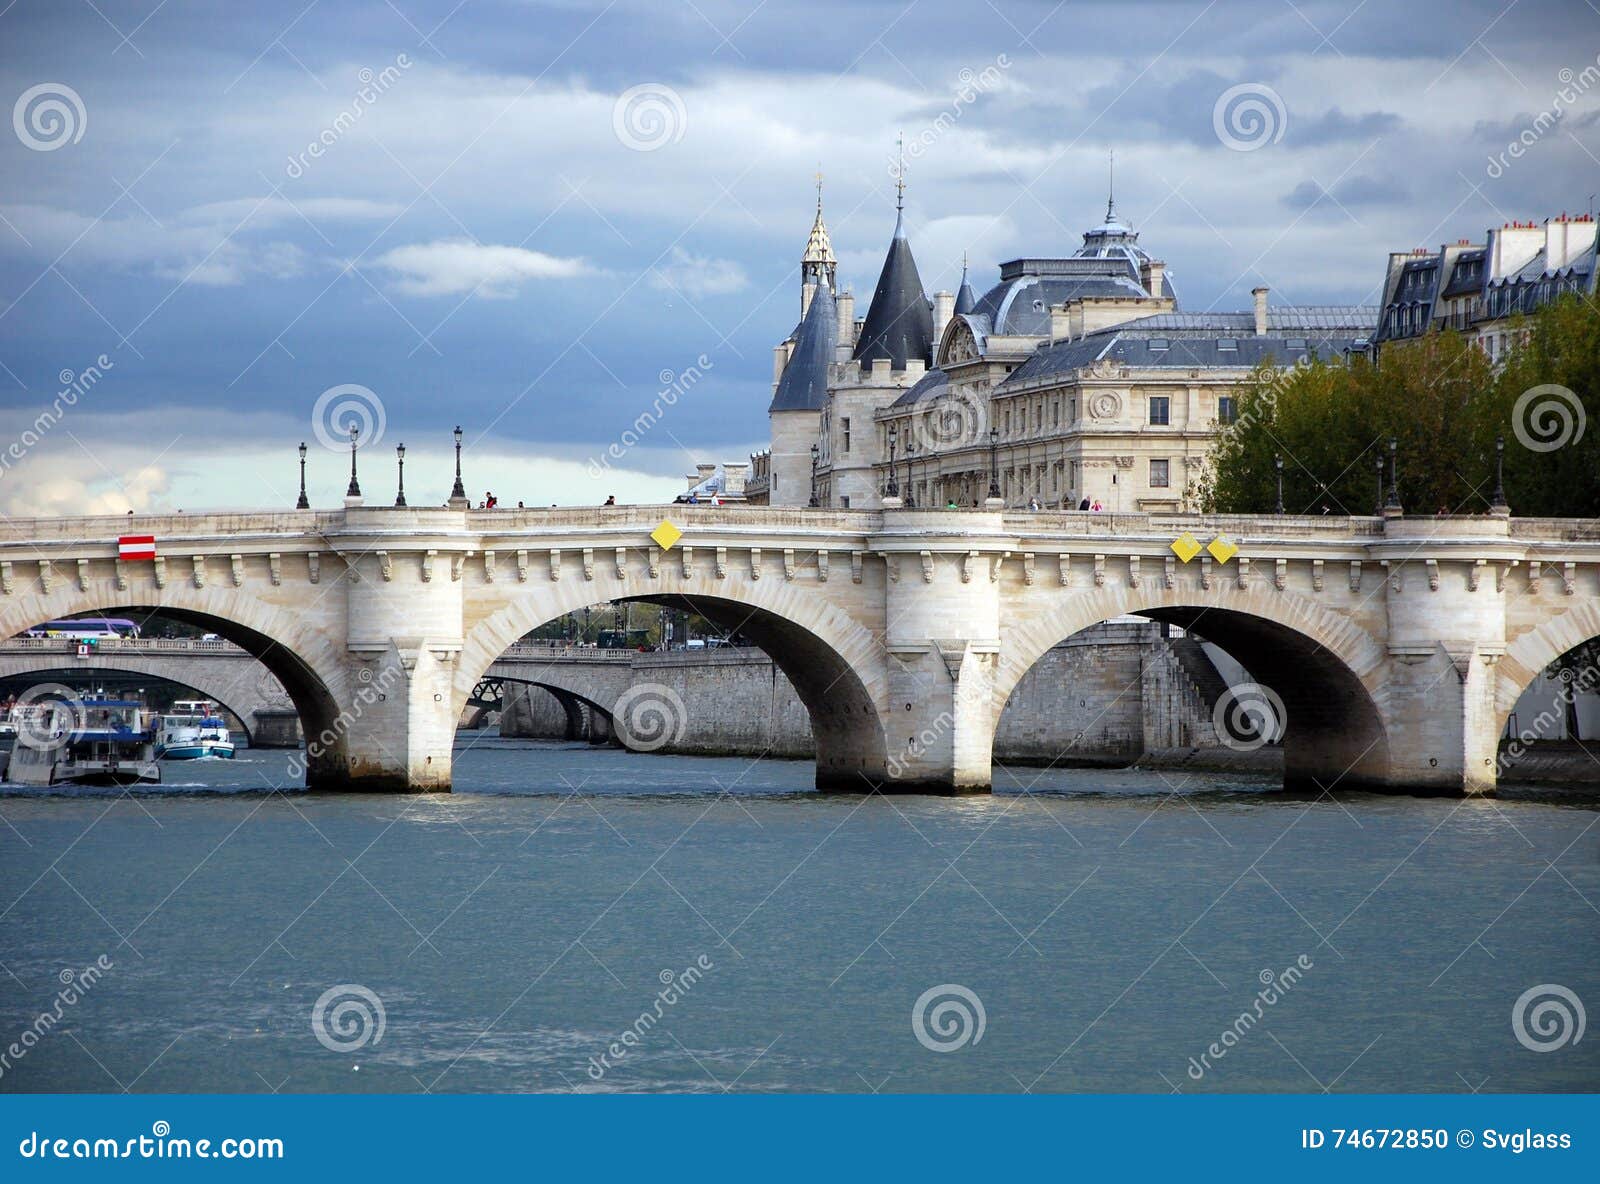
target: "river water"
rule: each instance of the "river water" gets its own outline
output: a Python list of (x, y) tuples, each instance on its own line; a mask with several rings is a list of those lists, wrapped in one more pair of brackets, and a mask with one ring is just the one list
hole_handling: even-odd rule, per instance
[[(74, 790), (0, 797), (0, 1090), (9, 1091), (1141, 1091), (1567, 1091), (1600, 1089), (1600, 1035), (1574, 1041), (1577, 1003), (1600, 1007), (1600, 804), (1592, 797), (1508, 793), (1492, 801), (1349, 794), (1315, 801), (1242, 776), (1124, 771), (998, 770), (995, 796), (949, 799), (815, 795), (810, 763), (652, 756), (554, 743), (480, 740), (457, 752), (455, 794), (411, 797), (280, 793), (290, 753), (242, 750), (238, 761), (166, 765), (159, 793)], [(66, 971), (83, 983), (73, 1001), (57, 1003)]]

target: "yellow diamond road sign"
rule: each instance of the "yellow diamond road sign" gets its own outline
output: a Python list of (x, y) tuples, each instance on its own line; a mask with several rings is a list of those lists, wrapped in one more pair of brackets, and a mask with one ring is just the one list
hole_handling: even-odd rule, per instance
[(1206, 549), (1214, 558), (1217, 562), (1225, 564), (1236, 554), (1239, 548), (1224, 535), (1219, 535), (1208, 544)]
[(676, 527), (668, 520), (663, 520), (650, 534), (650, 538), (665, 550), (670, 550), (673, 545), (681, 539), (683, 532)]
[(1171, 549), (1183, 563), (1188, 563), (1201, 551), (1201, 546), (1191, 534), (1185, 533), (1170, 545)]

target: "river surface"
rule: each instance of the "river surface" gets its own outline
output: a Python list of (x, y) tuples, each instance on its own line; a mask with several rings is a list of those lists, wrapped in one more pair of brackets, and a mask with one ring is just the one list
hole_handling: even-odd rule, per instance
[[(1509, 793), (1493, 801), (1348, 794), (1315, 801), (1242, 776), (1124, 771), (997, 771), (995, 796), (949, 799), (816, 795), (810, 763), (653, 756), (555, 743), (477, 740), (458, 750), (451, 796), (281, 794), (290, 753), (242, 750), (238, 761), (167, 764), (159, 792), (13, 792), (0, 800), (0, 1091), (1170, 1091), (1567, 1091), (1600, 1089), (1600, 1032), (1574, 1041), (1577, 1003), (1600, 1009), (1600, 804), (1592, 797)], [(65, 971), (78, 974), (76, 1001), (57, 1003)]]

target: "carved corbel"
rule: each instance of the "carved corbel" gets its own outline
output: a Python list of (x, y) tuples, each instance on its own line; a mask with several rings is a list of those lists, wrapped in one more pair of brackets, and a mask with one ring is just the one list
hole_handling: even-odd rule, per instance
[(432, 582), (437, 551), (433, 549), (426, 549), (420, 557), (420, 576), (423, 583)]
[[(114, 561), (114, 578), (116, 588), (120, 591), (124, 591), (128, 588), (126, 568), (124, 563), (120, 558)], [(6, 590), (9, 594), (9, 574), (6, 580)]]
[(1212, 585), (1211, 578), (1213, 561), (1211, 556), (1207, 555), (1200, 556), (1201, 568), (1201, 586), (1203, 590), (1209, 590)]
[(237, 587), (242, 587), (244, 582), (244, 563), (242, 554), (234, 553), (230, 555), (230, 566), (233, 585)]
[(616, 578), (620, 581), (625, 579), (627, 574), (626, 567), (626, 548), (615, 548), (615, 570)]
[(1274, 583), (1275, 588), (1281, 591), (1286, 589), (1287, 583), (1287, 560), (1283, 558), (1275, 558)]
[[(14, 579), (12, 562), (8, 560), (0, 562), (0, 592), (8, 596), (13, 593)], [(119, 559), (119, 574), (121, 564)]]
[(1324, 588), (1324, 561), (1320, 559), (1314, 559), (1312, 562), (1312, 586), (1314, 591), (1321, 592)]
[(921, 550), (919, 555), (924, 583), (933, 583), (935, 565), (932, 553), (928, 550)]
[(864, 552), (859, 550), (852, 550), (851, 555), (852, 582), (858, 584), (862, 583), (863, 572)]
[(694, 547), (688, 545), (680, 547), (681, 571), (682, 577), (687, 580), (692, 576), (692, 559)]
[(1469, 591), (1479, 591), (1482, 574), (1487, 565), (1487, 560), (1476, 560), (1469, 568), (1467, 581)]
[(1030, 552), (1023, 552), (1022, 557), (1023, 582), (1025, 586), (1031, 586), (1035, 583), (1034, 570), (1035, 554)]
[[(153, 561), (154, 578), (158, 589), (165, 589), (167, 581), (165, 556), (157, 555)], [(311, 556), (313, 561), (312, 572), (312, 582), (316, 582), (316, 569), (315, 565), (316, 553), (312, 552)]]
[(549, 579), (553, 582), (559, 582), (561, 575), (561, 566), (562, 552), (558, 549), (553, 549), (548, 552), (548, 559)]
[(1250, 559), (1241, 556), (1237, 561), (1237, 569), (1236, 586), (1242, 590), (1247, 589), (1250, 566)]
[(495, 579), (496, 555), (494, 550), (486, 549), (483, 553), (485, 583), (493, 583)]
[(516, 553), (516, 569), (518, 582), (523, 583), (527, 582), (529, 578), (528, 552), (524, 549), (519, 549)]
[(1359, 592), (1362, 579), (1362, 561), (1356, 560), (1349, 563), (1349, 590), (1353, 592)]
[(88, 592), (88, 560), (80, 558), (76, 562), (78, 584), (81, 592)]
[(1104, 566), (1106, 558), (1104, 554), (1097, 554), (1093, 556), (1093, 580), (1096, 587), (1104, 586), (1106, 580), (1106, 576)]
[(1424, 561), (1427, 574), (1428, 586), (1431, 591), (1438, 591), (1440, 578), (1438, 561), (1434, 559), (1427, 559)]
[(594, 557), (592, 548), (584, 548), (581, 553), (583, 574), (586, 581), (592, 581), (594, 578)]
[(727, 574), (727, 548), (723, 546), (715, 547), (714, 574), (717, 579), (725, 579)]
[(1170, 554), (1164, 559), (1163, 586), (1168, 589), (1174, 588), (1176, 580), (1176, 557)]
[(758, 581), (761, 575), (762, 561), (761, 548), (757, 547), (750, 548), (749, 556), (750, 568), (750, 578)]
[(452, 582), (460, 582), (463, 576), (465, 553), (455, 553), (450, 556), (450, 575)]
[(1388, 571), (1390, 592), (1397, 594), (1402, 593), (1403, 581), (1403, 565), (1386, 560), (1381, 563)]
[(1007, 558), (1009, 558), (1011, 553), (1007, 551), (994, 556), (989, 566), (990, 583), (997, 583), (1001, 575), (1003, 561)]
[[(312, 551), (307, 554), (308, 563), (309, 581), (312, 585), (320, 582), (320, 552)], [(164, 565), (159, 555), (156, 561), (158, 569)], [(162, 582), (165, 576), (158, 576), (158, 587)]]
[(205, 580), (205, 557), (201, 555), (193, 555), (192, 560), (194, 587), (198, 588), (204, 588)]
[(792, 582), (796, 575), (796, 562), (793, 548), (783, 548), (783, 569), (786, 582)]
[(393, 563), (391, 554), (386, 550), (380, 550), (375, 553), (379, 562), (382, 580), (386, 582), (391, 582), (393, 577)]
[(282, 571), (281, 553), (273, 552), (268, 554), (269, 564), (269, 576), (272, 586), (281, 586)]
[(888, 579), (890, 583), (898, 583), (899, 577), (899, 556), (893, 553), (879, 552), (879, 557), (884, 561)]
[(1140, 556), (1133, 555), (1128, 558), (1129, 576), (1129, 586), (1133, 588), (1141, 587)]
[(979, 556), (979, 551), (970, 551), (963, 557), (962, 564), (961, 578), (963, 583), (970, 583), (973, 575), (973, 565)]
[(1062, 552), (1058, 557), (1059, 574), (1060, 586), (1065, 587), (1070, 586), (1071, 575), (1070, 571), (1071, 557), (1069, 553)]
[(819, 576), (819, 582), (824, 583), (828, 582), (829, 570), (829, 553), (826, 549), (818, 551), (816, 556)]
[(1577, 564), (1573, 562), (1564, 562), (1563, 567), (1563, 591), (1565, 595), (1574, 595), (1576, 591), (1576, 570)]
[(659, 546), (652, 545), (647, 552), (647, 573), (649, 578), (654, 579), (659, 578), (660, 552)]
[(52, 562), (46, 558), (38, 561), (41, 586), (47, 594), (52, 590), (54, 580)]
[(1536, 594), (1540, 592), (1543, 566), (1542, 562), (1530, 561), (1528, 568), (1528, 588), (1531, 593)]
[(1512, 561), (1496, 565), (1495, 574), (1496, 592), (1504, 592), (1511, 569), (1517, 566), (1519, 561)]

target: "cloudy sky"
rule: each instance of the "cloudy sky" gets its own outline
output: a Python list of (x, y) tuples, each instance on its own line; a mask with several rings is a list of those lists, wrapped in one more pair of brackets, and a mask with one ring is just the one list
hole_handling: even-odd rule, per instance
[[(439, 501), (448, 493), (450, 428), (466, 430), (469, 488), (535, 504), (657, 499), (676, 491), (696, 460), (738, 459), (765, 441), (773, 347), (798, 319), (797, 271), (820, 165), (841, 278), (866, 304), (892, 227), (894, 137), (910, 144), (906, 216), (928, 289), (954, 288), (966, 251), (980, 292), (1004, 258), (1069, 253), (1104, 212), (1107, 150), (1116, 149), (1117, 211), (1170, 267), (1186, 309), (1243, 308), (1258, 283), (1283, 302), (1374, 302), (1388, 251), (1482, 235), (1486, 226), (1590, 208), (1600, 177), (1600, 10), (1583, 0), (1395, 4), (1341, 0), (1076, 4), (1028, 0), (779, 3), (748, 0), (291, 0), (290, 4), (171, 0), (0, 0), (0, 90), (13, 121), (0, 131), (0, 512), (13, 515), (149, 508), (293, 504), (296, 444), (309, 442), (312, 501), (336, 505), (347, 479), (346, 458), (324, 447), (342, 407), (375, 403), (361, 465), (369, 500), (393, 498), (393, 445), (405, 441), (411, 501)], [(635, 445), (620, 448), (624, 430), (676, 380), (667, 414)]]

